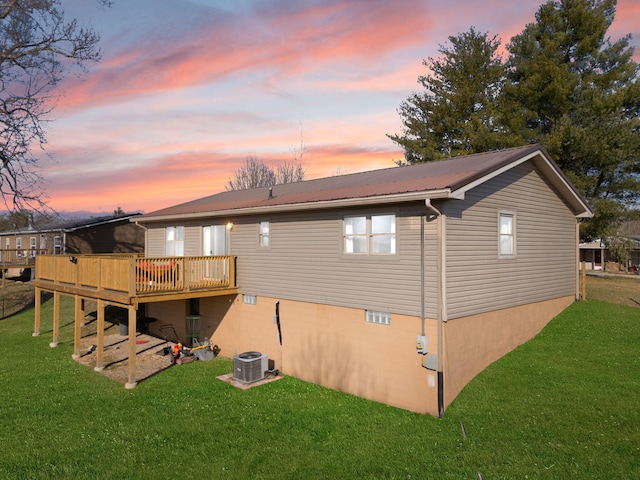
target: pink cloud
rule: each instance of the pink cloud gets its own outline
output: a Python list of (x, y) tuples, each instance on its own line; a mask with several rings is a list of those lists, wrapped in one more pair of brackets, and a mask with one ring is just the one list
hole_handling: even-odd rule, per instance
[(188, 35), (182, 42), (151, 41), (108, 58), (92, 73), (81, 79), (69, 79), (63, 88), (65, 96), (58, 107), (64, 110), (87, 104), (106, 104), (138, 98), (143, 95), (207, 83), (249, 70), (261, 70), (290, 75), (296, 75), (316, 69), (328, 61), (378, 61), (383, 57), (411, 45), (418, 45), (423, 42), (429, 23), (426, 12), (410, 0), (389, 3), (385, 0), (364, 2), (335, 2), (304, 8), (292, 8), (290, 2), (282, 2), (266, 11), (255, 12), (255, 18), (235, 17), (223, 25), (215, 20)]

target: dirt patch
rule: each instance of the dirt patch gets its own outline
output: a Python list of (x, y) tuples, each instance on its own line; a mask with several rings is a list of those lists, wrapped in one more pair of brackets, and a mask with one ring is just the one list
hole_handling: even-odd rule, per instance
[[(120, 324), (105, 322), (104, 345), (102, 364), (103, 369), (99, 369), (97, 357), (97, 336), (96, 331), (97, 321), (90, 319), (81, 329), (81, 341), (78, 362), (95, 369), (104, 375), (124, 385), (128, 382), (129, 364), (129, 340), (127, 335), (120, 335)], [(172, 366), (169, 356), (164, 355), (165, 347), (171, 348), (172, 344), (153, 336), (138, 332), (136, 332), (136, 358), (135, 379), (138, 383), (159, 373)]]
[(0, 287), (0, 319), (6, 318), (34, 305), (35, 297), (35, 288), (28, 282), (16, 281), (4, 279)]

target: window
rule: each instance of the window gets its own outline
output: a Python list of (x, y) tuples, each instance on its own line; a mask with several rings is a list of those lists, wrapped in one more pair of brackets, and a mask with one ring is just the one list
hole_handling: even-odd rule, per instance
[(259, 227), (259, 246), (265, 247), (270, 245), (270, 221), (261, 221)]
[(203, 254), (216, 256), (228, 254), (227, 241), (227, 229), (225, 225), (213, 225), (203, 227)]
[(40, 243), (39, 247), (41, 250), (45, 250), (46, 249), (47, 241), (46, 234), (41, 234), (40, 239)]
[(387, 312), (383, 312), (370, 310), (366, 310), (366, 323), (373, 323), (383, 325), (390, 325), (391, 314)]
[(243, 297), (244, 304), (255, 305), (256, 305), (257, 301), (257, 299), (256, 295), (254, 295), (244, 294)]
[(62, 252), (62, 240), (61, 236), (55, 236), (54, 239), (54, 254), (61, 254)]
[(16, 239), (16, 249), (21, 249), (22, 247), (22, 238), (18, 237)]
[(396, 254), (396, 219), (395, 215), (373, 215), (370, 216), (344, 217), (344, 252), (348, 254)]
[(166, 242), (165, 244), (166, 248), (165, 256), (184, 256), (184, 226), (177, 226), (175, 227), (166, 227)]
[(10, 249), (11, 242), (10, 238), (6, 238), (6, 244), (5, 242), (6, 248), (6, 249)]
[(511, 213), (499, 212), (499, 256), (515, 256), (515, 214)]
[(30, 251), (31, 249), (30, 256), (33, 257), (36, 255), (35, 249), (36, 251), (37, 243), (37, 238), (35, 237), (30, 237)]

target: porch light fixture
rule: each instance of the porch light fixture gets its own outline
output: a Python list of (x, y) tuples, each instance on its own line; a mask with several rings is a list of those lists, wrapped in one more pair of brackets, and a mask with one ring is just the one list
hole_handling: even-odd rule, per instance
[(74, 264), (77, 264), (78, 260), (75, 256), (69, 256), (69, 261)]
[(228, 222), (226, 225), (226, 229), (229, 231), (233, 229), (233, 225), (234, 226), (232, 222)]

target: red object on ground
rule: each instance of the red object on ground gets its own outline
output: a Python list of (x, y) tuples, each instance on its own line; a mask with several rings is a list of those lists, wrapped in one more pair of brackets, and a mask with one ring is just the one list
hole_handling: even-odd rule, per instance
[(141, 344), (148, 343), (148, 340), (142, 339), (138, 340), (136, 340), (136, 344)]

